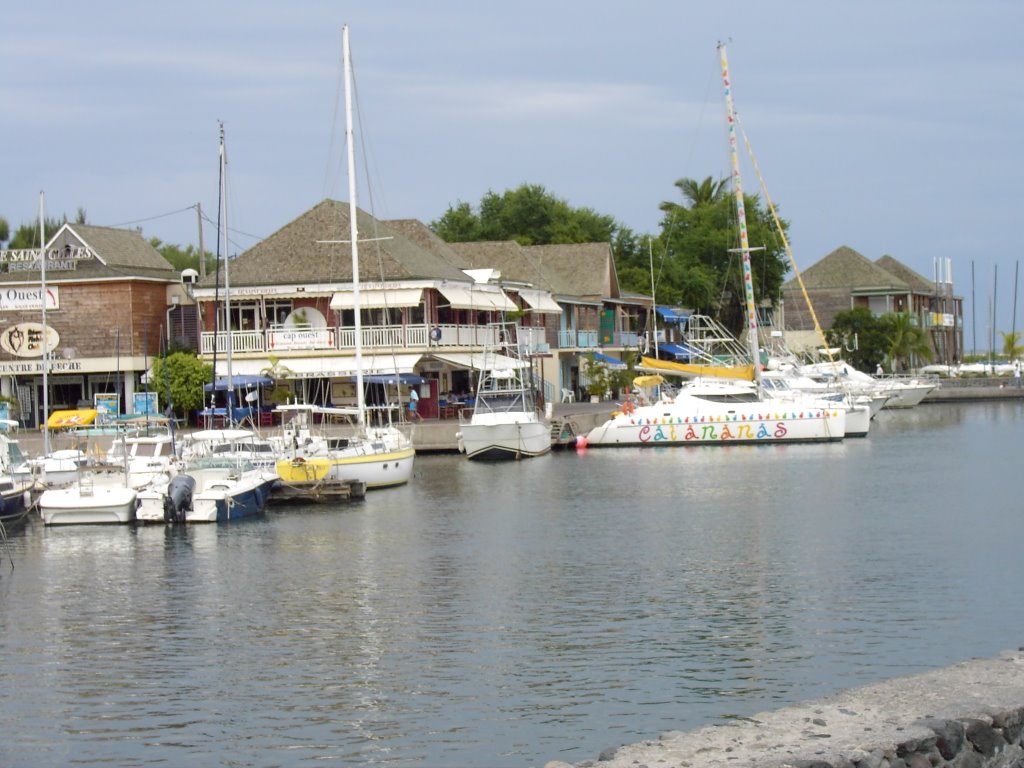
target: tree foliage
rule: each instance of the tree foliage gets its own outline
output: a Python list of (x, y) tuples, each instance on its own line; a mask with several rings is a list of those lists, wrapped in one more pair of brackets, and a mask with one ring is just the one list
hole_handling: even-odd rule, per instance
[(517, 188), (500, 194), (488, 190), (481, 200), (476, 213), (469, 203), (459, 201), (429, 226), (446, 242), (463, 242), (487, 240), (513, 240), (523, 245), (559, 244), (597, 242), (612, 242), (620, 227), (611, 216), (599, 214), (588, 208), (574, 208), (565, 201), (549, 193), (542, 185), (523, 184)]
[(874, 372), (877, 366), (885, 363), (889, 348), (887, 323), (881, 317), (876, 315), (868, 307), (857, 307), (848, 311), (836, 313), (831, 329), (826, 331), (826, 338), (830, 346), (842, 347), (842, 356), (855, 368), (865, 372)]
[(930, 361), (933, 355), (927, 334), (907, 311), (899, 313), (888, 313), (881, 318), (886, 327), (887, 353), (893, 371), (916, 367), (920, 360)]
[(1015, 360), (1024, 355), (1024, 346), (1021, 345), (1021, 332), (1017, 331), (1000, 332), (1002, 343), (1002, 354), (1009, 360)]
[(169, 383), (171, 403), (176, 414), (182, 417), (192, 411), (204, 407), (204, 385), (212, 381), (212, 365), (202, 362), (193, 352), (179, 351), (168, 354), (165, 358), (158, 358), (154, 361), (150, 389), (159, 392), (162, 400), (167, 398), (166, 390)]
[[(184, 247), (172, 244), (166, 244), (158, 238), (154, 237), (149, 240), (150, 245), (156, 250), (178, 271), (191, 268), (200, 271), (200, 262), (199, 249), (191, 245)], [(204, 250), (206, 262), (205, 267), (207, 274), (216, 270), (216, 255)]]

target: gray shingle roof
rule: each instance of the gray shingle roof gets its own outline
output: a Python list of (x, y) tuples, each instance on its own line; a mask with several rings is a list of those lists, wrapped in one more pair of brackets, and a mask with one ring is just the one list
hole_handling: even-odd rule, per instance
[[(283, 283), (303, 283), (310, 284), (352, 281), (352, 270), (348, 204), (331, 200), (324, 200), (230, 262), (231, 286), (277, 285)], [(359, 236), (359, 268), (361, 280), (444, 279), (466, 280), (466, 276), (438, 254), (418, 245), (398, 231), (361, 210), (356, 213)], [(201, 285), (213, 286), (214, 276), (208, 275)]]
[(875, 264), (897, 277), (907, 284), (914, 292), (931, 294), (935, 292), (935, 284), (889, 255), (884, 255), (875, 261)]
[(587, 243), (583, 244), (569, 244), (529, 246), (524, 249), (540, 266), (550, 283), (551, 289), (555, 294), (562, 295), (599, 298), (617, 298), (619, 294), (616, 271), (610, 245), (606, 243)]
[(493, 268), (500, 271), (503, 279), (523, 283), (527, 283), (541, 290), (553, 291), (553, 286), (543, 267), (539, 255), (513, 241), (486, 241), (451, 243), (451, 249), (459, 256), (461, 268)]
[[(66, 246), (88, 246), (97, 254), (97, 258), (83, 259), (76, 262), (73, 271), (55, 270), (46, 272), (48, 281), (136, 277), (178, 281), (179, 273), (138, 231), (81, 224), (66, 223), (50, 241), (50, 247), (60, 249)], [(0, 277), (5, 282), (40, 282), (39, 269), (23, 271), (13, 271)]]
[[(804, 284), (808, 290), (834, 288), (842, 288), (852, 290), (878, 289), (885, 290), (909, 290), (907, 283), (853, 249), (846, 246), (841, 246), (801, 273)], [(795, 277), (782, 286), (784, 290), (798, 290), (799, 287)]]

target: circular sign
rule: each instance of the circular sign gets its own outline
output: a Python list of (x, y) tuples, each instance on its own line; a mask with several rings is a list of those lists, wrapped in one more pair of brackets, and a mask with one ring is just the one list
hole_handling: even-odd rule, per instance
[(44, 342), (44, 327), (41, 323), (28, 322), (11, 326), (0, 332), (0, 348), (12, 355), (19, 357), (41, 357), (45, 351), (51, 353), (57, 348), (60, 338), (56, 330), (49, 326), (45, 327), (45, 346)]

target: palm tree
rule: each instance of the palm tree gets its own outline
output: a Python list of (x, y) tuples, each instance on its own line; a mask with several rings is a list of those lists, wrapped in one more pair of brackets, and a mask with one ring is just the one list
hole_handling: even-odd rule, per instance
[[(693, 179), (683, 178), (676, 181), (675, 185), (680, 191), (687, 205), (682, 206), (691, 209), (715, 203), (721, 200), (728, 194), (727, 180), (714, 181), (710, 176), (699, 182)], [(662, 211), (669, 212), (681, 206), (674, 202), (662, 202), (659, 207)]]
[(911, 367), (916, 358), (931, 360), (933, 356), (932, 350), (925, 331), (920, 328), (908, 311), (890, 315), (886, 337), (888, 352), (888, 356), (892, 362), (894, 370), (900, 367)]
[(1000, 332), (1002, 339), (1002, 353), (1008, 360), (1013, 361), (1020, 357), (1024, 352), (1024, 345), (1019, 344), (1022, 332), (1014, 331), (1012, 332)]

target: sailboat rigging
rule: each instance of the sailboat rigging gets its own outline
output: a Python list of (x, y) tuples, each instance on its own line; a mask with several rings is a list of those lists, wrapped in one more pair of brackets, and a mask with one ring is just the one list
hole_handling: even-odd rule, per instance
[[(733, 109), (731, 79), (724, 45), (719, 43), (719, 51), (739, 234), (747, 317), (748, 343), (752, 367), (735, 369), (746, 382), (722, 380), (723, 372), (713, 379), (699, 379), (683, 386), (674, 398), (663, 395), (661, 402), (620, 410), (603, 424), (593, 429), (581, 442), (585, 445), (724, 445), (742, 443), (770, 444), (777, 443), (836, 441), (843, 439), (845, 430), (845, 411), (829, 402), (812, 398), (768, 395), (763, 388), (757, 332), (758, 323), (753, 288), (745, 208), (736, 141), (736, 123)], [(701, 374), (698, 366), (688, 366), (644, 357), (641, 366), (650, 371)]]
[(289, 455), (276, 463), (277, 472), (285, 485), (285, 492), (294, 498), (320, 498), (325, 488), (333, 484), (359, 485), (367, 489), (405, 484), (411, 479), (415, 454), (411, 438), (392, 424), (367, 425), (364, 387), (360, 285), (359, 240), (352, 96), (352, 69), (348, 25), (342, 28), (345, 99), (346, 153), (348, 180), (348, 197), (349, 238), (353, 287), (355, 380), (356, 385), (355, 434), (348, 438), (336, 438), (313, 434), (311, 427), (316, 412), (351, 415), (351, 409), (329, 409), (303, 404), (277, 406), (279, 411), (293, 412), (293, 423), (284, 430)]

